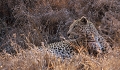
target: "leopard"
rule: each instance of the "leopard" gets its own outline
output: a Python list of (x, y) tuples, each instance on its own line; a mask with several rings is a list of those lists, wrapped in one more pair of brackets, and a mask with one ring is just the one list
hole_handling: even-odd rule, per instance
[[(68, 38), (67, 40), (65, 39), (64, 41), (56, 42), (48, 44), (45, 44), (41, 46), (45, 46), (45, 47), (49, 53), (53, 53), (52, 54), (63, 59), (67, 58), (71, 58), (76, 55), (80, 53), (82, 47), (86, 49), (88, 49), (89, 54), (94, 54), (95, 51), (95, 57), (97, 52), (97, 54), (100, 53), (104, 53), (104, 52), (107, 46), (108, 48), (109, 46), (109, 45), (105, 39), (99, 34), (97, 29), (96, 28), (93, 23), (87, 20), (86, 17), (82, 16), (84, 17), (81, 17), (81, 18), (74, 21), (69, 27), (69, 29), (67, 33), (68, 34)], [(90, 51), (92, 50), (93, 52)]]
[(105, 39), (98, 31), (95, 26), (91, 21), (87, 20), (87, 18), (83, 16), (84, 17), (79, 18), (81, 19), (74, 20), (72, 24), (71, 24), (67, 33), (69, 39), (77, 39), (75, 40), (79, 43), (78, 44), (82, 45), (86, 48), (87, 48), (89, 53), (92, 54), (95, 52), (96, 54), (100, 53), (100, 54), (108, 52), (109, 48), (110, 50), (110, 45), (109, 44)]
[[(43, 47), (47, 49), (47, 53), (48, 52), (56, 56), (57, 57), (64, 59), (67, 58), (71, 58), (79, 53), (79, 51), (77, 47), (78, 46), (75, 41), (75, 39), (71, 39), (73, 40), (66, 40), (58, 42), (56, 42), (48, 44), (44, 44), (40, 47), (42, 47), (45, 46)], [(41, 49), (42, 49), (43, 48), (41, 48)]]

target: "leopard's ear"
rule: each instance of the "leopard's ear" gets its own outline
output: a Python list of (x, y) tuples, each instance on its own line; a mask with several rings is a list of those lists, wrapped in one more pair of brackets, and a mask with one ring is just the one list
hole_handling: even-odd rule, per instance
[(83, 16), (83, 18), (82, 16), (80, 21), (84, 23), (83, 24), (87, 25), (85, 24), (87, 24), (87, 20), (86, 17)]

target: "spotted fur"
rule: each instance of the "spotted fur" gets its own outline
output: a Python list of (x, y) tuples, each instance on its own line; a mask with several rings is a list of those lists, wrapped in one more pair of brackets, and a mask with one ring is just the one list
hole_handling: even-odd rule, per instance
[(98, 52), (99, 53), (103, 53), (103, 52), (107, 46), (108, 48), (109, 46), (109, 45), (104, 38), (100, 35), (95, 27), (92, 22), (88, 21), (85, 17), (81, 17), (83, 18), (76, 20), (70, 25), (69, 30), (67, 33), (68, 33), (70, 40), (60, 41), (62, 42), (57, 42), (45, 45), (45, 47), (48, 49), (46, 50), (60, 57), (64, 58), (68, 57), (66, 58), (69, 58), (78, 53), (79, 53), (79, 49), (82, 45), (86, 47), (86, 45), (89, 49), (90, 50), (94, 50)]
[(76, 54), (79, 53), (78, 48), (77, 50), (76, 46), (74, 46), (73, 42), (74, 44), (75, 40), (64, 40), (66, 41), (57, 42), (45, 45), (45, 47), (48, 49), (46, 50), (53, 54), (59, 57), (66, 58), (70, 58)]
[(69, 38), (73, 39), (73, 38), (77, 40), (78, 42), (82, 42), (80, 41), (84, 42), (82, 43), (83, 45), (88, 47), (89, 48), (93, 50), (95, 50), (99, 53), (103, 53), (108, 47), (111, 47), (109, 45), (103, 37), (99, 34), (97, 29), (96, 28), (93, 23), (87, 20), (86, 17), (82, 17), (81, 19), (76, 20), (70, 25), (69, 30), (67, 34), (68, 34)]

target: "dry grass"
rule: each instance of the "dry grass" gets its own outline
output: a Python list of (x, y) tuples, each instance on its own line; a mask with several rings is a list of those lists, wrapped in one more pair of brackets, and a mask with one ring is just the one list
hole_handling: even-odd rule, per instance
[(92, 57), (88, 55), (80, 54), (71, 59), (67, 59), (63, 60), (59, 58), (56, 57), (48, 52), (44, 51), (45, 49), (42, 51), (41, 51), (37, 48), (33, 48), (35, 49), (25, 50), (26, 51), (22, 50), (21, 49), (20, 53), (19, 53), (15, 56), (13, 56), (9, 54), (5, 53), (4, 56), (1, 52), (0, 57), (0, 69), (3, 70), (7, 70), (5, 69), (10, 70), (97, 70), (95, 69), (100, 70), (118, 70), (120, 69), (119, 64), (120, 66), (120, 59), (119, 61), (120, 57), (119, 56), (120, 50), (114, 51), (112, 53), (104, 55), (104, 57), (101, 57), (101, 56), (98, 58)]
[[(106, 0), (55, 0), (7, 0), (3, 0), (1, 1), (0, 2), (0, 70), (120, 70), (120, 40), (120, 10), (120, 4), (119, 0), (110, 0), (112, 1)], [(63, 60), (59, 58), (56, 57), (48, 52), (44, 51), (47, 49), (43, 48), (45, 49), (41, 51), (37, 47), (41, 45), (41, 42), (48, 43), (50, 43), (63, 40), (62, 38), (66, 38), (67, 40), (67, 34), (66, 34), (71, 23), (76, 19), (80, 18), (82, 16), (86, 16), (89, 20), (93, 22), (101, 35), (108, 41), (113, 49), (111, 53), (108, 53), (104, 55), (100, 55), (97, 57), (90, 56), (83, 53), (82, 52), (71, 59), (67, 59)]]

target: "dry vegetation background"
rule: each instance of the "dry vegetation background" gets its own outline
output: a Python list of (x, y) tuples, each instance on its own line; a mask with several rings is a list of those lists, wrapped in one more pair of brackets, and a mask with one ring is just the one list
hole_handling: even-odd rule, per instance
[[(120, 1), (118, 0), (0, 0), (0, 70), (120, 70)], [(78, 55), (71, 59), (61, 60), (61, 59), (54, 56), (44, 51), (46, 50), (40, 51), (37, 47), (41, 45), (41, 42), (48, 43), (50, 43), (60, 41), (64, 38), (68, 39), (67, 38), (67, 34), (66, 34), (70, 25), (74, 20), (79, 18), (83, 16), (86, 16), (88, 20), (92, 21), (95, 25), (101, 35), (106, 38), (106, 39), (110, 44), (112, 48), (112, 52), (104, 55), (104, 56), (95, 57), (88, 55), (83, 54), (82, 52)]]

